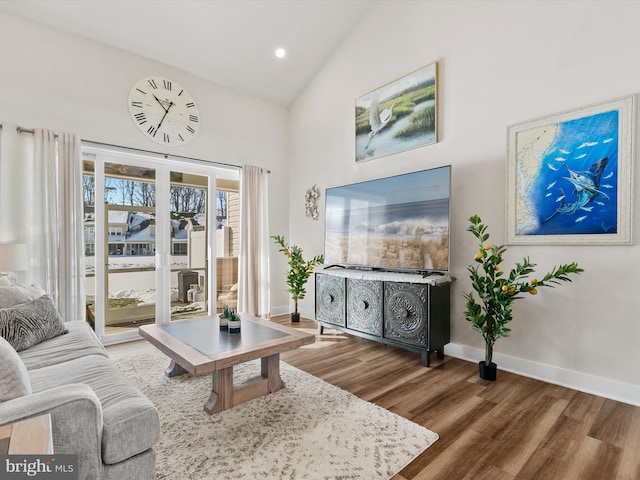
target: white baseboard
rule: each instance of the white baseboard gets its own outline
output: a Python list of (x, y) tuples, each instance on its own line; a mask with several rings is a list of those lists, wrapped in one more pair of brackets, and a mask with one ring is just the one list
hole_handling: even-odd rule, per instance
[[(494, 352), (493, 358), (499, 369), (520, 375), (584, 392), (637, 406), (640, 406), (640, 386), (557, 367)], [(450, 343), (445, 346), (445, 355), (447, 355), (476, 363), (484, 359), (484, 350), (460, 344)]]
[[(271, 309), (270, 315), (273, 316), (289, 314), (292, 311), (288, 305), (283, 306), (273, 307)], [(312, 313), (312, 317), (309, 317), (301, 312), (301, 316), (308, 318), (315, 318), (315, 317)]]

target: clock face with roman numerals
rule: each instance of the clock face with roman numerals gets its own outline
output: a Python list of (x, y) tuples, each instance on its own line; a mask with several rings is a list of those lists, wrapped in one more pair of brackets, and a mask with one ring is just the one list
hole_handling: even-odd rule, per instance
[(132, 119), (140, 131), (150, 139), (157, 143), (169, 146), (181, 145), (193, 139), (198, 131), (200, 123), (200, 117), (198, 108), (190, 94), (176, 82), (160, 77), (148, 77), (137, 82), (130, 91), (128, 102), (128, 107)]

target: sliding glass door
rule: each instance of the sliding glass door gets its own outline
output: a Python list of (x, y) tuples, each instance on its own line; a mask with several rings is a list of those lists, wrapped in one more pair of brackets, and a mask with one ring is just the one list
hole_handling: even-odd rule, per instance
[[(219, 237), (217, 226), (228, 222), (227, 217), (221, 222), (216, 201), (216, 168), (207, 166), (168, 160), (147, 155), (85, 147), (83, 151), (85, 192), (85, 254), (87, 278), (87, 318), (105, 345), (138, 338), (137, 328), (144, 323), (164, 323), (183, 318), (214, 313), (217, 308), (218, 296), (222, 292), (217, 284), (216, 237)], [(237, 278), (237, 269), (225, 277), (225, 287), (230, 290)]]

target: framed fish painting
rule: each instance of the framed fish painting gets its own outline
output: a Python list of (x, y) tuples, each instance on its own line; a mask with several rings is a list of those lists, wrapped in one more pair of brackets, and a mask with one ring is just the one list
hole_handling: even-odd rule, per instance
[(437, 62), (436, 62), (357, 98), (355, 102), (356, 163), (432, 144), (437, 142)]
[(630, 244), (632, 228), (632, 201), (634, 116), (635, 100), (630, 96), (508, 127), (507, 224), (507, 244)]

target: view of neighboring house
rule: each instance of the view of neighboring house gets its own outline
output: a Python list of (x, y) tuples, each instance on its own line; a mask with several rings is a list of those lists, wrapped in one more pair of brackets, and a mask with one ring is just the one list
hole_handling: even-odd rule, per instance
[[(132, 211), (109, 210), (107, 231), (108, 239), (108, 256), (150, 256), (156, 254), (156, 214)], [(203, 214), (172, 212), (170, 221), (171, 241), (171, 255), (188, 255), (188, 248), (189, 232), (201, 231), (205, 230), (205, 218)], [(95, 253), (95, 217), (92, 206), (85, 206), (84, 225), (85, 255), (92, 257)]]

